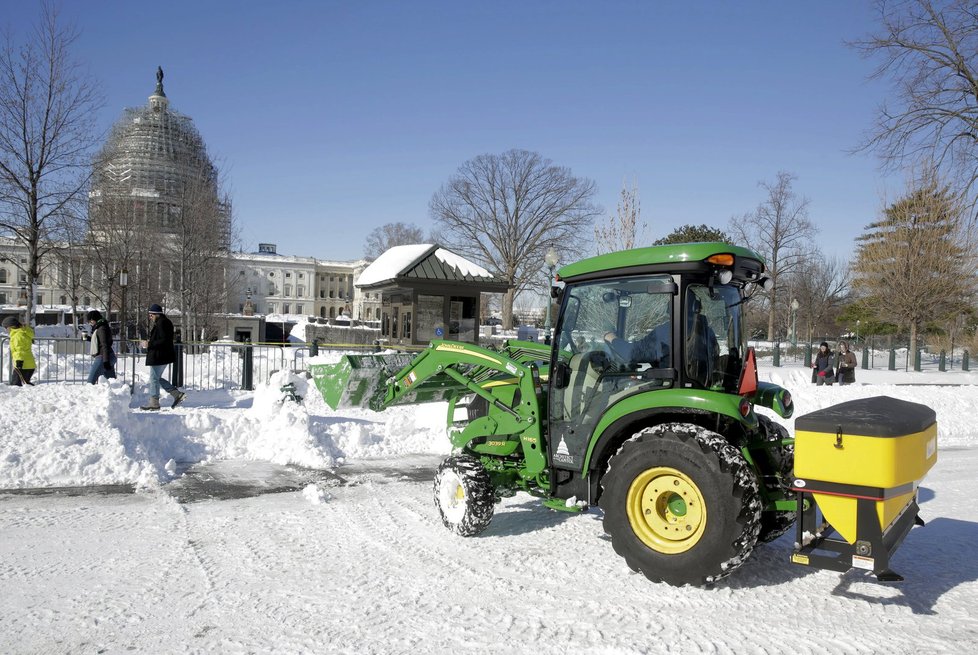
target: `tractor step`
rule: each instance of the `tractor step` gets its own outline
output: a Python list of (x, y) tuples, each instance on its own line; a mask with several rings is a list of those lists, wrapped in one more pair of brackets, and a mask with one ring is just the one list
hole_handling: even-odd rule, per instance
[(588, 509), (588, 505), (583, 501), (567, 503), (573, 499), (550, 498), (542, 499), (542, 504), (551, 509), (571, 513), (582, 513)]

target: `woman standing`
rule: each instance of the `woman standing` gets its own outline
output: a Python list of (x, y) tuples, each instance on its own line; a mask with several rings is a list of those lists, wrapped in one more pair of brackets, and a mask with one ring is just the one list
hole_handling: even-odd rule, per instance
[(833, 354), (830, 350), (828, 343), (823, 341), (820, 345), (813, 362), (812, 367), (814, 370), (814, 380), (819, 387), (824, 384), (833, 385), (833, 371), (832, 364)]
[(13, 366), (10, 378), (10, 384), (14, 386), (33, 385), (30, 381), (35, 371), (36, 365), (32, 350), (34, 334), (32, 328), (28, 325), (22, 325), (16, 317), (11, 316), (4, 319), (2, 325), (9, 332), (10, 350), (11, 359)]
[(857, 363), (854, 353), (849, 350), (848, 343), (844, 340), (839, 342), (839, 351), (837, 355), (837, 380), (840, 385), (850, 384), (855, 382), (855, 370)]

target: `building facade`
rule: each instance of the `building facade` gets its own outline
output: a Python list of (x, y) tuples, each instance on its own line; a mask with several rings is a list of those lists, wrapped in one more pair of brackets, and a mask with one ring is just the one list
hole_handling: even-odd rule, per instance
[(277, 254), (276, 244), (262, 243), (256, 253), (233, 253), (230, 258), (229, 282), (230, 286), (228, 311), (233, 313), (276, 314), (312, 317), (322, 319), (336, 319), (342, 315), (361, 322), (380, 320), (380, 296), (376, 293), (362, 293), (353, 284), (369, 262), (364, 261), (340, 262)]

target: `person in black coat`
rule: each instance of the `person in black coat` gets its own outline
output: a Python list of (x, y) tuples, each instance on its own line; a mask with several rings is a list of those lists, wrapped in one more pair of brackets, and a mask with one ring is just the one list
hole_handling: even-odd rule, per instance
[(176, 407), (185, 397), (185, 393), (162, 377), (166, 366), (176, 361), (176, 355), (174, 345), (174, 330), (172, 322), (166, 317), (160, 305), (152, 304), (148, 310), (151, 327), (148, 339), (141, 342), (141, 346), (146, 349), (146, 365), (150, 368), (149, 387), (149, 402), (140, 409), (151, 411), (155, 411), (160, 409), (159, 399), (161, 387), (173, 397), (172, 407)]
[(832, 385), (834, 380), (833, 365), (833, 354), (827, 342), (822, 342), (815, 356), (813, 364), (813, 381), (819, 386), (824, 384), (828, 385)]

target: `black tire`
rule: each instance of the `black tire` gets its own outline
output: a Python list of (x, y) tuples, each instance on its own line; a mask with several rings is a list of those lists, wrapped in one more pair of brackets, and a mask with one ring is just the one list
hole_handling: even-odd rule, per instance
[(445, 459), (439, 467), (434, 480), (433, 494), (435, 503), (445, 527), (462, 536), (473, 536), (482, 532), (490, 523), (494, 513), (495, 494), (489, 475), (477, 457), (466, 455), (454, 455)]
[(676, 585), (708, 585), (730, 574), (746, 560), (755, 545), (760, 525), (760, 501), (756, 476), (739, 451), (718, 434), (692, 424), (671, 423), (644, 429), (626, 442), (611, 460), (602, 482), (603, 488), (600, 504), (604, 511), (604, 529), (611, 537), (613, 547), (633, 570), (641, 572), (652, 581)]
[[(776, 446), (769, 450), (770, 473), (762, 477), (762, 482), (769, 493), (785, 492), (790, 489), (794, 465), (794, 446), (790, 444)], [(771, 542), (784, 534), (794, 525), (797, 515), (795, 511), (763, 511), (761, 518), (761, 527), (757, 542), (764, 543)], [(791, 437), (786, 428), (765, 416), (758, 415), (758, 419), (768, 441), (774, 442)]]

